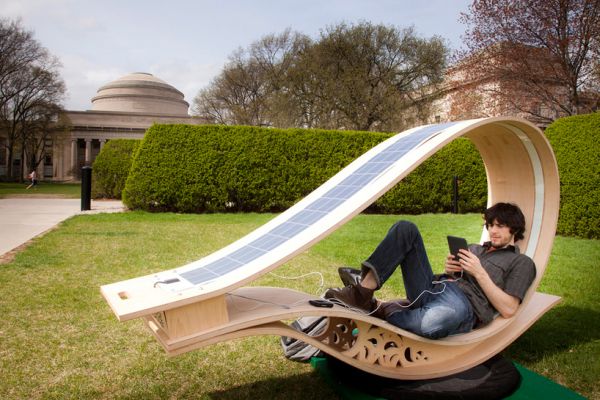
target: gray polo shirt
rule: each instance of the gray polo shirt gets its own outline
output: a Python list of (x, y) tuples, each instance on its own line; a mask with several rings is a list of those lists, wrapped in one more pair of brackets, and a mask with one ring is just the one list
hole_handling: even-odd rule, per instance
[[(532, 259), (520, 252), (518, 246), (511, 246), (501, 249), (494, 249), (488, 241), (482, 245), (474, 244), (469, 246), (469, 250), (479, 258), (482, 266), (487, 272), (494, 283), (506, 293), (515, 297), (522, 301), (528, 289), (536, 276), (536, 268)], [(462, 278), (456, 282), (470, 301), (477, 319), (476, 327), (484, 326), (493, 320), (497, 311), (489, 301), (474, 277), (465, 273)]]

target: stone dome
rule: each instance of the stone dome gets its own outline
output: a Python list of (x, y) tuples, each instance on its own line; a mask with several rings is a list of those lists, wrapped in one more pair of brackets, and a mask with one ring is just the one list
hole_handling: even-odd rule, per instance
[(136, 72), (122, 77), (99, 88), (96, 96), (92, 98), (92, 111), (109, 111), (167, 115), (172, 116), (188, 116), (188, 109), (189, 105), (184, 99), (183, 93), (160, 79), (148, 73)]

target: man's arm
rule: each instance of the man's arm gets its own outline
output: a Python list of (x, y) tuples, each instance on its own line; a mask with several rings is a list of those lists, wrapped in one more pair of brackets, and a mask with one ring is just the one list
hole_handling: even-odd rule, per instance
[(461, 249), (459, 253), (460, 255), (460, 261), (454, 261), (451, 255), (446, 259), (446, 272), (454, 272), (463, 270), (473, 276), (477, 281), (486, 296), (495, 309), (505, 318), (509, 318), (513, 316), (519, 307), (520, 302), (519, 298), (506, 293), (493, 282), (486, 271), (482, 266), (478, 257), (468, 250)]

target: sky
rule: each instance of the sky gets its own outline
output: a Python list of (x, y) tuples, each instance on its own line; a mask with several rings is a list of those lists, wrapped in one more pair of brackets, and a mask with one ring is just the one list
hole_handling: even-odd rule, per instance
[(467, 11), (470, 0), (194, 0), (1, 0), (0, 5), (0, 17), (12, 19), (20, 18), (23, 27), (34, 32), (34, 37), (53, 55), (58, 57), (62, 65), (60, 73), (67, 86), (67, 97), (64, 105), (67, 110), (91, 110), (91, 99), (101, 86), (132, 72), (148, 72), (172, 85), (185, 94), (185, 100), (191, 105), (195, 96), (218, 75), (232, 53), (240, 48), (246, 48), (266, 35), (282, 33), (287, 27), (316, 39), (325, 28), (344, 22), (351, 24), (364, 21), (402, 28), (413, 27), (419, 37), (428, 38), (437, 35), (445, 39), (452, 49), (459, 49), (466, 26), (459, 22), (460, 13)]

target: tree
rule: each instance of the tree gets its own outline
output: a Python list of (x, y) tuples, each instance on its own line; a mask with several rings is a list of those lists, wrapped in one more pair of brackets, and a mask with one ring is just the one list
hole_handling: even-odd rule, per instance
[(406, 109), (415, 108), (417, 117), (425, 118), (429, 112), (428, 106), (441, 80), (447, 57), (447, 49), (440, 38), (422, 39), (416, 36), (413, 29), (401, 29), (363, 22), (356, 25), (339, 24), (328, 28), (322, 32), (318, 41), (312, 41), (307, 36), (287, 30), (279, 35), (270, 35), (251, 45), (248, 50), (239, 50), (232, 56), (222, 72), (210, 85), (199, 93), (194, 102), (194, 113), (217, 123), (229, 123), (284, 127), (327, 128), (340, 128), (366, 130), (394, 130), (403, 128), (407, 124)]
[(18, 21), (10, 21), (2, 19), (0, 23), (0, 132), (6, 136), (5, 145), (8, 155), (7, 175), (12, 176), (14, 152), (19, 144), (21, 152), (21, 163), (27, 154), (30, 169), (36, 167), (40, 162), (46, 140), (51, 133), (51, 122), (56, 120), (65, 94), (65, 86), (57, 71), (60, 65), (57, 59), (49, 54), (33, 37), (32, 32), (24, 30)]
[(206, 101), (199, 109), (202, 117), (217, 123), (251, 125), (261, 126), (266, 124), (265, 119), (265, 106), (268, 84), (256, 63), (246, 62), (243, 58), (243, 52), (240, 51), (231, 57), (229, 62), (225, 67), (223, 71), (213, 82), (212, 87), (200, 94), (200, 98)]
[(45, 55), (45, 51), (38, 42), (33, 39), (33, 33), (22, 28), (19, 21), (11, 21), (7, 19), (0, 19), (0, 106), (4, 105), (6, 101), (10, 98), (12, 94), (7, 85), (10, 80), (14, 75), (19, 73), (21, 69), (34, 62)]
[(286, 127), (294, 127), (301, 126), (308, 127), (313, 126), (307, 114), (305, 104), (297, 97), (298, 93), (292, 90), (294, 75), (310, 50), (312, 42), (309, 37), (301, 33), (292, 31), (288, 28), (283, 33), (276, 35), (271, 34), (252, 44), (249, 51), (250, 57), (259, 67), (268, 83), (268, 95), (265, 104), (267, 117), (269, 121), (269, 126)]
[(469, 13), (462, 15), (462, 21), (469, 26), (465, 36), (465, 43), (468, 49), (463, 55), (463, 60), (468, 60), (465, 67), (470, 81), (487, 82), (486, 90), (494, 96), (496, 101), (518, 111), (528, 113), (535, 121), (548, 122), (559, 116), (591, 112), (598, 108), (598, 75), (594, 73), (600, 53), (600, 0), (474, 0), (469, 9)]
[(401, 113), (414, 106), (427, 97), (442, 80), (442, 74), (446, 64), (447, 49), (440, 38), (434, 37), (428, 40), (417, 37), (412, 28), (400, 30), (394, 27), (364, 23), (356, 25), (341, 24), (327, 29), (316, 46), (318, 69), (321, 73), (321, 82), (329, 99), (332, 113), (339, 114), (346, 128), (362, 130), (392, 130), (400, 128), (402, 124)]
[(194, 100), (193, 113), (211, 122), (223, 124), (239, 124), (263, 126), (272, 126), (274, 120), (279, 122), (279, 126), (293, 125), (288, 117), (281, 121), (281, 116), (277, 117), (282, 109), (286, 109), (287, 99), (285, 95), (285, 79), (286, 71), (290, 66), (297, 55), (308, 42), (308, 38), (298, 33), (293, 33), (289, 29), (278, 35), (269, 35), (254, 43), (247, 50), (239, 49), (231, 55), (223, 70), (211, 83), (208, 87), (200, 91)]

